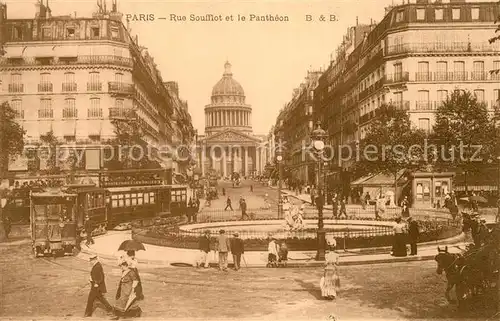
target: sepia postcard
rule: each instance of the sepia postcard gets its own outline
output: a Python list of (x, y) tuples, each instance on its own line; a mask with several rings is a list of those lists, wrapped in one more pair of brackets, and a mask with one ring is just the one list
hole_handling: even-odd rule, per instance
[(500, 2), (496, 0), (104, 0), (0, 0), (0, 320), (500, 320)]

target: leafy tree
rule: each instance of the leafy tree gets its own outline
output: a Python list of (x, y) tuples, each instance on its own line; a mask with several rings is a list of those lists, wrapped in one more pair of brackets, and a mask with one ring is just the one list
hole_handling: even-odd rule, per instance
[(364, 139), (359, 142), (359, 153), (356, 157), (360, 160), (356, 162), (352, 171), (360, 176), (365, 175), (386, 174), (394, 177), (395, 195), (397, 195), (397, 184), (398, 174), (403, 170), (417, 170), (421, 168), (425, 162), (424, 155), (424, 142), (427, 135), (424, 131), (413, 127), (407, 112), (396, 108), (390, 105), (384, 105), (380, 107), (380, 115), (370, 125)]
[[(495, 135), (495, 130), (493, 118), (489, 116), (486, 105), (477, 101), (477, 98), (469, 92), (465, 92), (455, 91), (449, 96), (438, 109), (436, 115), (436, 121), (433, 129), (432, 142), (438, 147), (434, 156), (435, 163), (438, 168), (447, 170), (452, 169), (464, 171), (466, 181), (469, 174), (480, 172), (492, 157), (494, 154), (494, 147), (497, 143)], [(467, 182), (465, 182), (465, 187), (467, 192)]]
[[(9, 159), (21, 154), (24, 147), (23, 137), (25, 132), (19, 124), (15, 120), (16, 116), (16, 111), (14, 111), (6, 101), (0, 105), (0, 181), (0, 185), (3, 180), (7, 172), (8, 168)], [(0, 242), (6, 238), (3, 222), (4, 220), (2, 209), (0, 205)], [(1, 197), (6, 196), (5, 191), (0, 191)]]
[(148, 148), (148, 143), (143, 139), (144, 135), (142, 129), (135, 113), (131, 112), (126, 119), (115, 120), (111, 121), (114, 126), (115, 138), (110, 142), (115, 148), (115, 158), (107, 164), (108, 166), (114, 169), (152, 169), (161, 168), (160, 164), (156, 161), (152, 159), (154, 155), (150, 155), (150, 150), (152, 153), (152, 149)]
[[(0, 105), (0, 182), (0, 186), (7, 173), (10, 159), (15, 157), (23, 152), (24, 146), (24, 142), (23, 137), (25, 132), (22, 128), (16, 121), (16, 111), (11, 108), (9, 103), (5, 102)], [(6, 237), (3, 222), (4, 222), (3, 211), (2, 207), (0, 205), (0, 241), (4, 241)], [(8, 197), (8, 192), (4, 190), (0, 190), (0, 198)]]

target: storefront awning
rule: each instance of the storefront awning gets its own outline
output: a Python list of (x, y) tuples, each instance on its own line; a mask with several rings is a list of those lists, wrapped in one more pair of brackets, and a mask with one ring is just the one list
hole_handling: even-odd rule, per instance
[[(370, 176), (366, 176), (359, 179), (351, 183), (351, 185), (358, 186), (394, 186), (394, 176), (380, 173), (381, 174), (377, 174)], [(396, 176), (398, 185), (403, 185), (407, 183), (407, 180), (405, 176), (405, 170), (400, 170)]]
[(31, 56), (39, 58), (46, 58), (53, 57), (57, 56), (55, 50), (54, 52), (55, 46), (45, 46), (43, 47), (36, 47), (30, 48), (25, 52), (24, 56)]
[(23, 57), (23, 53), (27, 47), (23, 46), (6, 46), (4, 47), (5, 53), (4, 57), (7, 58), (21, 58)]

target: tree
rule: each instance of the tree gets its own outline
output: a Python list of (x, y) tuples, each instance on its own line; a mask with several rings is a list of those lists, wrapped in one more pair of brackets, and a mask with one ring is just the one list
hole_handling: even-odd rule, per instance
[(133, 111), (127, 118), (118, 120), (113, 120), (112, 123), (114, 127), (115, 137), (110, 143), (115, 147), (115, 158), (109, 162), (108, 166), (114, 169), (152, 169), (161, 168), (160, 164), (155, 160), (151, 159), (155, 156), (150, 154), (151, 149), (148, 147), (148, 143), (143, 139), (144, 135), (137, 117)]
[(424, 157), (425, 153), (423, 147), (427, 134), (422, 130), (417, 129), (413, 127), (408, 113), (403, 110), (397, 109), (390, 105), (382, 105), (380, 109), (379, 117), (374, 120), (370, 125), (364, 139), (359, 142), (359, 152), (356, 156), (358, 161), (355, 163), (353, 171), (358, 175), (367, 175), (384, 174), (391, 175), (394, 179), (395, 197), (397, 197), (397, 184), (398, 174), (403, 170), (417, 170), (421, 168), (425, 162)]
[[(0, 105), (0, 181), (0, 186), (7, 172), (9, 160), (14, 157), (21, 154), (24, 148), (24, 144), (23, 137), (25, 132), (19, 124), (15, 121), (17, 114), (6, 101)], [(4, 220), (2, 206), (0, 206), (0, 241), (4, 241), (6, 237), (3, 223)], [(0, 191), (1, 197), (4, 197), (5, 191)]]
[(465, 189), (467, 192), (467, 176), (472, 173), (477, 173), (484, 167), (494, 154), (494, 147), (497, 143), (495, 135), (495, 130), (493, 118), (489, 116), (486, 105), (477, 101), (477, 98), (469, 92), (465, 92), (455, 91), (449, 96), (438, 109), (436, 115), (436, 120), (433, 130), (432, 141), (438, 147), (434, 156), (434, 160), (437, 167), (441, 169), (453, 169), (463, 171), (465, 178)]

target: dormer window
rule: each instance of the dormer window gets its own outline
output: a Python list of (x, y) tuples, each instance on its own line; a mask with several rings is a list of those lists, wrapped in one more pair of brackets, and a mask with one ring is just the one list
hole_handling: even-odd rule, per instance
[(443, 20), (443, 9), (441, 8), (439, 9), (435, 9), (435, 20)]
[(92, 37), (99, 37), (100, 35), (100, 29), (96, 27), (92, 27), (94, 28), (91, 28), (91, 31)]
[(396, 15), (396, 22), (402, 22), (404, 18), (404, 11), (402, 10), (400, 11), (398, 11)]
[(67, 35), (68, 38), (73, 38), (75, 35), (75, 28), (68, 28), (66, 29)]
[(421, 8), (420, 8), (416, 10), (417, 20), (425, 20), (425, 9)]

